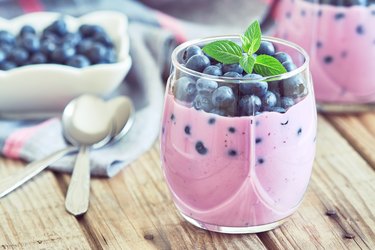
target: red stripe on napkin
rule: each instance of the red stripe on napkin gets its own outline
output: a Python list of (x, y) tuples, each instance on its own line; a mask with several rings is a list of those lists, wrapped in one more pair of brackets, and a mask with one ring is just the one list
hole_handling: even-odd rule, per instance
[(177, 41), (177, 42), (181, 43), (185, 41), (186, 41), (186, 37), (183, 31), (183, 29), (181, 25), (180, 26), (180, 21), (170, 16), (158, 11), (156, 11), (156, 17), (162, 27), (172, 31)]
[(25, 13), (34, 12), (43, 11), (44, 9), (43, 5), (42, 4), (39, 0), (20, 0), (18, 1), (19, 5)]

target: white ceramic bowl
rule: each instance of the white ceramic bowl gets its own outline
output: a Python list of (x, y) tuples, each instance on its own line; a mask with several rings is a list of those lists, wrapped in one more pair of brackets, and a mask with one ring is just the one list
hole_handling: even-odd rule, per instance
[[(52, 64), (44, 64), (23, 66), (7, 71), (0, 71), (0, 117), (15, 114), (27, 114), (31, 112), (51, 113), (61, 111), (66, 104), (72, 99), (84, 93), (88, 93), (103, 97), (108, 95), (114, 91), (120, 84), (131, 67), (131, 59), (129, 55), (129, 37), (127, 33), (128, 18), (121, 13), (112, 11), (98, 11), (76, 18), (64, 15), (67, 25), (69, 31), (76, 31), (81, 24), (96, 24), (102, 26), (113, 40), (117, 51), (118, 58), (118, 62), (111, 64), (99, 64), (80, 69), (64, 65)], [(61, 16), (61, 13), (43, 12), (28, 14), (9, 20), (0, 18), (0, 30), (6, 30), (17, 35), (21, 27), (26, 24), (32, 25), (39, 32)]]

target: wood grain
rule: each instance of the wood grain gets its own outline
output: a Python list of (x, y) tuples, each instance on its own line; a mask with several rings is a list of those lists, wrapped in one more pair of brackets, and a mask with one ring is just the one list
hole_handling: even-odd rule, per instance
[[(0, 249), (89, 249), (88, 241), (76, 220), (64, 211), (64, 198), (54, 175), (50, 171), (46, 171), (15, 191), (0, 200)], [(15, 161), (0, 159), (0, 179), (16, 171), (22, 171), (23, 163)]]

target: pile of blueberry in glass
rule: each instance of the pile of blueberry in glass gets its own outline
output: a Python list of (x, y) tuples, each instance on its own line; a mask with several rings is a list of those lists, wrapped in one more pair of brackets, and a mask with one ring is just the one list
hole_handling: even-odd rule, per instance
[[(306, 83), (303, 76), (299, 74), (283, 80), (275, 81), (255, 81), (264, 78), (260, 75), (255, 73), (247, 74), (239, 64), (225, 64), (219, 63), (205, 54), (199, 46), (191, 45), (184, 51), (180, 62), (186, 67), (194, 71), (210, 75), (208, 78), (202, 77), (199, 78), (182, 72), (176, 72), (176, 81), (174, 85), (174, 96), (185, 105), (192, 106), (197, 110), (202, 110), (206, 112), (213, 113), (223, 116), (241, 116), (256, 115), (262, 112), (273, 112), (285, 113), (289, 107), (300, 101), (307, 94)], [(281, 52), (275, 52), (275, 46), (270, 42), (266, 41), (262, 41), (259, 49), (253, 56), (264, 54), (272, 56), (278, 60), (284, 67), (289, 72), (297, 68), (292, 59), (287, 53)], [(228, 82), (222, 82), (223, 77), (228, 77)], [(251, 83), (240, 82), (248, 80), (256, 80)], [(221, 81), (214, 81), (217, 77), (221, 77)], [(229, 82), (234, 79), (240, 83)]]
[(24, 25), (16, 36), (5, 30), (0, 30), (0, 70), (7, 70), (26, 65), (51, 63), (68, 65), (74, 67), (81, 68), (96, 64), (113, 63), (117, 62), (117, 54), (112, 40), (101, 26), (95, 25), (84, 24), (79, 27), (78, 31), (73, 32), (68, 31), (67, 24), (63, 18), (59, 18), (47, 27), (39, 35), (31, 25)]

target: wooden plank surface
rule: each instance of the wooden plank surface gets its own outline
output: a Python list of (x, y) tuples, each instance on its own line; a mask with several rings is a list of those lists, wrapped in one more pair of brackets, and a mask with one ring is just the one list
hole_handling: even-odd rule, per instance
[[(84, 216), (77, 219), (65, 212), (64, 199), (70, 176), (63, 174), (54, 174), (47, 171), (15, 192), (0, 200), (0, 249), (162, 249), (351, 249), (375, 249), (375, 174), (371, 151), (371, 144), (375, 137), (375, 117), (371, 114), (359, 116), (341, 116), (319, 117), (318, 142), (317, 154), (312, 179), (304, 200), (298, 211), (280, 228), (265, 233), (241, 235), (228, 235), (209, 232), (196, 228), (182, 219), (175, 209), (161, 171), (158, 146), (157, 144), (147, 153), (112, 179), (93, 179), (89, 212)], [(2, 158), (0, 162), (0, 178), (21, 169), (22, 163)], [(327, 210), (334, 210), (336, 214), (330, 216), (326, 215)]]

